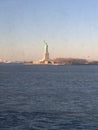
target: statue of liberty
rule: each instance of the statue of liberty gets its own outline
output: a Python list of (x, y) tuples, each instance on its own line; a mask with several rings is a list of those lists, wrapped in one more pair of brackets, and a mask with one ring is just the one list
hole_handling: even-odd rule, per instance
[(48, 45), (44, 40), (45, 46), (45, 53), (48, 53)]
[(45, 48), (44, 57), (44, 61), (48, 62), (49, 60), (49, 54), (48, 49), (48, 45), (44, 40), (45, 45), (44, 50)]

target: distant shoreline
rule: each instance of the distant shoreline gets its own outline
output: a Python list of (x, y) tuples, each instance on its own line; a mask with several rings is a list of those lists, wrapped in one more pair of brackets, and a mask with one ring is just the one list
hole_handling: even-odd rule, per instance
[(82, 66), (93, 65), (98, 65), (98, 64), (33, 64), (19, 63), (0, 63), (0, 65), (24, 65), (37, 66), (79, 66), (84, 65)]
[(54, 59), (50, 59), (51, 62), (46, 61), (48, 62), (44, 62), (36, 61), (37, 62), (33, 61), (14, 61), (10, 62), (12, 61), (8, 62), (9, 61), (2, 62), (4, 61), (0, 62), (0, 64), (17, 64), (32, 65), (53, 65), (57, 66), (72, 65), (98, 65), (98, 61), (95, 61), (91, 60), (93, 61), (89, 61), (86, 59), (72, 58), (56, 58)]

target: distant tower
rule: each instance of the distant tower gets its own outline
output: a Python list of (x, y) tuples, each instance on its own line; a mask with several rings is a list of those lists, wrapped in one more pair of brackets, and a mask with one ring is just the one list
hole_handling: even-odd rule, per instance
[(49, 61), (49, 54), (48, 49), (48, 45), (44, 40), (45, 45), (45, 49), (44, 56), (44, 61)]

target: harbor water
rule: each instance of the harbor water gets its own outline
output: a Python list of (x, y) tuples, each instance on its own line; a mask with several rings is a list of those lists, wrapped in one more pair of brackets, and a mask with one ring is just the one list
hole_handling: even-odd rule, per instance
[(98, 65), (67, 65), (63, 66), (43, 65), (32, 65), (12, 64), (1, 64), (0, 67), (0, 130), (98, 130)]

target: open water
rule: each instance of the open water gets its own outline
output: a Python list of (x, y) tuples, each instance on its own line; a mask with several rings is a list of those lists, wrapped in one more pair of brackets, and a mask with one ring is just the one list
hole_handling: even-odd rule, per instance
[(98, 66), (94, 65), (81, 65), (51, 66), (38, 65), (34, 66), (13, 64), (5, 64), (7, 65), (2, 64), (0, 67), (0, 130), (98, 130)]

